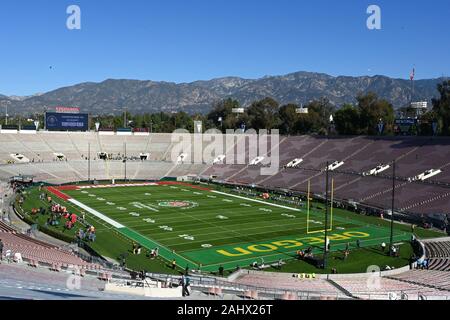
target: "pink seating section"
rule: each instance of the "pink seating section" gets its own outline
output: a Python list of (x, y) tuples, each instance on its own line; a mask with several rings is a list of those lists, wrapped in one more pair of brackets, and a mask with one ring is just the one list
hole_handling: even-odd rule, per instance
[(6, 250), (11, 250), (12, 256), (16, 253), (20, 253), (24, 260), (28, 260), (30, 265), (35, 266), (42, 264), (50, 265), (55, 271), (61, 270), (61, 267), (66, 267), (71, 265), (89, 269), (99, 269), (100, 266), (88, 263), (72, 253), (61, 249), (52, 245), (16, 232), (15, 230), (2, 222), (0, 222), (0, 238), (4, 245), (3, 251), (5, 255)]
[[(450, 213), (450, 142), (450, 138), (412, 137), (333, 137), (329, 139), (325, 137), (301, 136), (282, 139), (279, 145), (280, 159), (280, 168), (277, 174), (270, 176), (261, 175), (260, 166), (254, 166), (223, 164), (212, 166), (203, 172), (202, 176), (216, 176), (221, 180), (232, 183), (245, 184), (253, 184), (265, 187), (287, 189), (303, 192), (308, 190), (308, 181), (311, 180), (311, 192), (319, 194), (324, 193), (325, 177), (323, 170), (326, 166), (326, 162), (342, 161), (345, 163), (331, 174), (335, 181), (335, 195), (336, 199), (350, 200), (381, 208), (389, 206), (390, 196), (392, 189), (392, 168), (382, 172), (378, 177), (361, 175), (381, 164), (388, 164), (395, 159), (397, 163), (396, 177), (397, 209), (405, 212), (418, 213)], [(408, 179), (431, 169), (440, 169), (442, 172), (423, 182), (409, 182)], [(284, 168), (285, 165), (296, 158), (300, 158), (304, 161), (295, 168)]]

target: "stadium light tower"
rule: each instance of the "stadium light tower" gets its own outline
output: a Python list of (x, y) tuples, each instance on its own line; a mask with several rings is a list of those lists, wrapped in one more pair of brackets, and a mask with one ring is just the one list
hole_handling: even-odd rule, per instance
[(325, 214), (324, 243), (323, 265), (324, 270), (325, 269), (327, 265), (328, 244), (328, 199), (329, 191), (328, 193), (329, 185), (329, 163), (327, 160), (326, 167), (326, 182), (325, 203)]
[(8, 101), (4, 101), (3, 103), (5, 107), (5, 125), (8, 125), (8, 105), (12, 102)]
[(395, 196), (395, 184), (396, 166), (396, 162), (394, 158), (393, 163), (393, 171), (392, 190), (392, 199), (391, 214), (390, 233), (390, 245), (389, 249), (390, 255), (392, 252), (393, 241), (394, 221), (394, 216)]
[(90, 143), (88, 143), (88, 180), (90, 183), (91, 178), (90, 180)]
[(127, 181), (127, 158), (126, 143), (124, 143), (124, 161), (123, 159), (124, 165), (124, 180)]

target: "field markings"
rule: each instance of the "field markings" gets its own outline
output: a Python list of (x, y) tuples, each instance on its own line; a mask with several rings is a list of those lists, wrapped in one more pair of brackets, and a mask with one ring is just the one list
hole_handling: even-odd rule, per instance
[[(243, 232), (248, 232), (249, 230), (266, 229), (275, 228), (279, 227), (280, 228), (284, 228), (290, 226), (301, 226), (301, 228), (297, 228), (296, 231), (306, 230), (306, 224), (301, 222), (293, 223), (290, 221), (285, 224), (277, 224), (269, 226), (268, 225), (264, 225), (256, 227), (247, 228), (241, 229), (235, 229), (236, 232), (240, 231)], [(225, 231), (219, 232), (216, 231), (211, 233), (199, 233), (195, 236), (213, 235), (212, 234), (216, 235), (225, 232), (229, 232)], [(205, 227), (201, 228), (195, 229), (195, 232), (202, 230), (211, 230), (211, 227)], [(157, 229), (153, 226), (152, 228), (138, 229), (146, 232)], [(260, 234), (268, 233), (268, 231), (263, 232), (247, 234), (250, 236)], [(163, 233), (154, 232), (150, 232), (155, 236), (161, 235)], [(227, 225), (227, 227), (233, 227), (242, 224), (230, 224), (232, 225)], [(179, 231), (185, 230), (184, 229), (176, 229)], [(192, 230), (192, 228), (187, 228), (187, 230)], [(252, 224), (249, 222), (245, 224)], [(223, 237), (218, 239), (224, 239)], [(161, 240), (167, 240), (166, 238)], [(288, 230), (293, 230), (292, 228)], [(143, 224), (139, 224), (139, 226), (141, 225)]]
[[(279, 231), (272, 231), (277, 232), (285, 231), (289, 233), (292, 231), (292, 234), (294, 237), (296, 232), (306, 230), (306, 226), (303, 228), (287, 228), (283, 230)], [(223, 237), (217, 238), (211, 237), (207, 237), (207, 241), (211, 242), (219, 240), (232, 239), (236, 239), (236, 237)], [(195, 235), (198, 239), (202, 236), (215, 235), (223, 233), (224, 232), (215, 232), (213, 233), (197, 234)], [(267, 234), (271, 232), (265, 231), (263, 232), (253, 233), (246, 235), (250, 237), (258, 235)], [(300, 223), (296, 224), (291, 223), (286, 225), (276, 225), (279, 227), (285, 227), (298, 225), (303, 226)], [(169, 238), (161, 238), (157, 241), (161, 241), (174, 240), (178, 238), (174, 237), (171, 237)], [(259, 229), (264, 228), (268, 228), (267, 226), (265, 227), (250, 228), (241, 231)], [(256, 240), (261, 242), (269, 240), (274, 239), (273, 237), (269, 237), (261, 240)], [(186, 244), (188, 242), (184, 242), (180, 243), (172, 243), (171, 246), (180, 245)], [(224, 244), (225, 245), (242, 243), (242, 241), (237, 242)], [(360, 227), (355, 227), (357, 226), (347, 229), (347, 231), (359, 228)], [(289, 235), (279, 235), (282, 237), (286, 237)], [(304, 235), (310, 237), (305, 233), (301, 233)], [(200, 242), (204, 240), (200, 240), (195, 242)], [(164, 233), (159, 233), (160, 236)], [(194, 243), (193, 241), (188, 243)]]
[[(298, 247), (294, 250), (284, 251), (275, 251), (274, 253), (270, 253), (266, 255), (259, 255), (230, 261), (213, 263), (204, 265), (204, 267), (209, 267), (222, 265), (226, 263), (238, 263), (238, 262), (251, 260), (256, 261), (262, 258), (277, 257), (277, 261), (279, 256), (287, 256), (292, 258), (291, 254), (295, 254), (298, 250)], [(378, 244), (383, 240), (388, 239), (390, 235), (387, 235), (383, 237), (374, 238), (370, 238), (367, 240), (363, 240), (371, 243)], [(204, 251), (201, 249), (192, 249), (194, 250), (177, 251), (182, 254), (193, 252)], [(340, 246), (344, 247), (346, 241), (339, 243), (335, 243), (335, 246)], [(396, 237), (399, 238), (405, 234), (399, 234), (394, 236), (394, 241)], [(221, 245), (216, 248), (225, 247), (229, 245), (227, 244)], [(336, 249), (332, 252), (342, 251), (342, 249)], [(317, 246), (321, 246), (323, 244), (320, 244)], [(312, 246), (317, 248), (316, 245)], [(239, 244), (238, 242), (234, 244)], [(367, 245), (370, 246), (372, 245)]]
[[(213, 226), (218, 227), (223, 230), (221, 233), (230, 234), (228, 237), (224, 238), (225, 237), (216, 238), (213, 240), (232, 239), (236, 239), (237, 237), (231, 235), (231, 234), (235, 234), (239, 236), (238, 239), (244, 236), (251, 236), (245, 233), (249, 230), (261, 229), (268, 228), (268, 226), (263, 226), (250, 228), (246, 228), (243, 230), (231, 230), (227, 228), (221, 227), (213, 223), (209, 223), (203, 220), (193, 216), (187, 215), (196, 220)], [(227, 194), (228, 193), (216, 192), (227, 196), (236, 197), (245, 200), (260, 203), (262, 204), (301, 212), (302, 210), (275, 204), (263, 201)], [(153, 228), (145, 228), (140, 230), (140, 232), (144, 232), (156, 229), (152, 227)], [(169, 237), (171, 238), (162, 238), (157, 241), (163, 241), (176, 238)], [(170, 244), (176, 246), (186, 244), (186, 242), (181, 243), (176, 243)], [(156, 237), (163, 234), (159, 232), (152, 233)], [(262, 232), (260, 233), (255, 233), (251, 234), (252, 236), (266, 233), (268, 232)], [(210, 233), (202, 234), (195, 235), (198, 237), (204, 236)], [(293, 224), (303, 226), (303, 223), (297, 223)], [(283, 225), (276, 224), (275, 227), (282, 227)], [(211, 227), (200, 228), (203, 229), (211, 229)], [(242, 239), (238, 242), (234, 242), (232, 243), (242, 243)], [(182, 227), (187, 227), (187, 225), (183, 223)], [(226, 227), (231, 227), (230, 225), (226, 225)], [(250, 224), (255, 222), (247, 222)], [(349, 220), (344, 222), (349, 223)], [(217, 231), (216, 233), (211, 233), (217, 235)], [(350, 223), (354, 225), (356, 223)], [(201, 241), (195, 241), (196, 243)], [(191, 241), (187, 243), (192, 243)], [(292, 226), (292, 222), (290, 225)], [(303, 228), (299, 229), (302, 230)]]
[(248, 201), (255, 202), (267, 205), (281, 208), (293, 211), (301, 212), (301, 210), (299, 209), (294, 208), (281, 205), (264, 201), (255, 199), (248, 198), (236, 195), (226, 193), (218, 191), (212, 190), (211, 192), (218, 194), (225, 195), (223, 196), (233, 197)]
[[(245, 231), (250, 230), (268, 228), (268, 226), (263, 226), (250, 228), (246, 228), (243, 230), (231, 230), (227, 228), (235, 224), (230, 225), (226, 225), (222, 227), (217, 225), (214, 223), (210, 223), (198, 217), (198, 215), (193, 216), (185, 214), (182, 214), (190, 217), (194, 220), (200, 221), (208, 225), (214, 226), (219, 228), (223, 230), (220, 234), (227, 233), (236, 234), (240, 237), (245, 236)], [(221, 192), (217, 191), (210, 191), (222, 195), (229, 197), (233, 197), (248, 201), (254, 202), (269, 206), (276, 207), (293, 211), (302, 212), (302, 210), (294, 208), (259, 200), (244, 197)], [(130, 221), (130, 227), (137, 227), (137, 225), (129, 220), (130, 219), (132, 217), (125, 219), (128, 226)], [(345, 218), (345, 224), (357, 225), (353, 219), (349, 221)], [(140, 232), (144, 232), (156, 229), (154, 227), (148, 228), (140, 229)], [(161, 218), (168, 222), (167, 220), (172, 220), (172, 218), (162, 217)], [(153, 234), (155, 236), (164, 234), (160, 232), (157, 232)], [(183, 222), (182, 227), (184, 228), (189, 226), (191, 224), (184, 224)], [(255, 222), (250, 221), (243, 224), (255, 224)], [(293, 225), (303, 226), (303, 223), (296, 223)], [(236, 236), (231, 236), (226, 238), (232, 239), (237, 237)], [(276, 224), (275, 227), (282, 227), (283, 225)], [(205, 227), (199, 229), (211, 229), (211, 227)], [(204, 233), (202, 234), (198, 234), (197, 237), (199, 236), (208, 235)], [(210, 214), (206, 214), (202, 216), (204, 217), (210, 216)], [(174, 217), (173, 220), (178, 220), (178, 217)], [(165, 238), (158, 241), (163, 241), (167, 239)], [(179, 214), (179, 212), (175, 212), (172, 214)], [(343, 221), (344, 219), (335, 219)], [(320, 213), (318, 212), (315, 214), (320, 215)], [(227, 239), (222, 237), (220, 239)], [(282, 221), (280, 218), (280, 222)], [(260, 233), (256, 233), (255, 235)]]
[(125, 226), (108, 217), (101, 213), (82, 203), (72, 198), (67, 200), (93, 215), (108, 223), (113, 226), (117, 228), (125, 228)]

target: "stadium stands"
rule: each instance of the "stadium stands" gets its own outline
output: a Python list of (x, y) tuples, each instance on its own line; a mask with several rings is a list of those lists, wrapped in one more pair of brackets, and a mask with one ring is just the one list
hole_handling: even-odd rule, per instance
[[(12, 134), (0, 134), (0, 143), (2, 147), (0, 154), (0, 179), (5, 180), (14, 175), (33, 175), (37, 181), (44, 181), (57, 184), (88, 179), (88, 145), (90, 145), (91, 157), (90, 179), (120, 179), (125, 177), (125, 165), (122, 160), (126, 149), (128, 158), (137, 157), (142, 153), (151, 155), (147, 161), (128, 160), (126, 164), (126, 177), (132, 179), (159, 179), (166, 176), (198, 175), (202, 177), (233, 183), (291, 190), (306, 193), (310, 181), (312, 194), (320, 195), (324, 194), (325, 162), (343, 161), (342, 165), (331, 172), (335, 188), (335, 199), (349, 201), (383, 210), (390, 206), (390, 195), (392, 191), (391, 167), (375, 175), (366, 175), (369, 171), (380, 165), (389, 165), (394, 158), (397, 162), (396, 203), (397, 210), (405, 213), (426, 214), (450, 214), (450, 161), (448, 157), (450, 150), (450, 138), (414, 137), (332, 137), (304, 136), (280, 137), (278, 145), (280, 162), (278, 174), (267, 176), (261, 174), (261, 166), (268, 165), (266, 158), (256, 166), (249, 166), (248, 142), (243, 149), (247, 164), (233, 164), (234, 153), (238, 152), (237, 141), (245, 141), (245, 135), (236, 135), (231, 144), (223, 144), (224, 161), (213, 165), (212, 160), (193, 163), (198, 150), (193, 147), (194, 137), (184, 136), (186, 143), (186, 157), (183, 163), (173, 163), (171, 157), (178, 152), (170, 134), (153, 134), (142, 136), (103, 135), (96, 133), (73, 133), (65, 132), (53, 133), (39, 132), (34, 135)], [(424, 181), (410, 179), (430, 169), (442, 171)], [(20, 154), (29, 159), (30, 163), (14, 163), (13, 153)], [(102, 161), (97, 158), (100, 151), (112, 155), (115, 160)], [(293, 168), (285, 167), (296, 158), (303, 160)], [(268, 139), (266, 152), (270, 154), (273, 147)], [(56, 161), (55, 154), (63, 154), (65, 159)], [(209, 147), (209, 143), (203, 143), (203, 150)]]
[(439, 290), (444, 291), (443, 293), (450, 294), (450, 274), (449, 272), (430, 270), (414, 270), (392, 276), (390, 278), (399, 280), (401, 281)]
[(450, 271), (450, 241), (447, 237), (442, 239), (430, 240), (424, 240), (425, 250), (425, 254), (428, 259), (429, 257), (429, 265), (428, 269), (433, 270), (446, 271)]
[(39, 264), (44, 264), (49, 266), (53, 266), (56, 264), (64, 266), (73, 265), (88, 268), (99, 268), (99, 265), (92, 265), (84, 261), (72, 253), (41, 241), (19, 233), (9, 226), (0, 221), (0, 238), (4, 245), (4, 252), (10, 251), (10, 257), (12, 260), (15, 254), (19, 253), (23, 259), (28, 261), (31, 265), (35, 266)]

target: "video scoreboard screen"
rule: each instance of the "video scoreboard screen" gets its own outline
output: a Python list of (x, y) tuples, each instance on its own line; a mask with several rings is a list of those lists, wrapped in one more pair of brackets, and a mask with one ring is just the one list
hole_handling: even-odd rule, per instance
[(413, 135), (417, 132), (417, 128), (418, 122), (417, 124), (417, 119), (395, 119), (394, 130), (395, 134), (400, 135)]
[(78, 113), (67, 113), (47, 112), (45, 117), (46, 123), (46, 130), (63, 131), (88, 131), (88, 114)]

